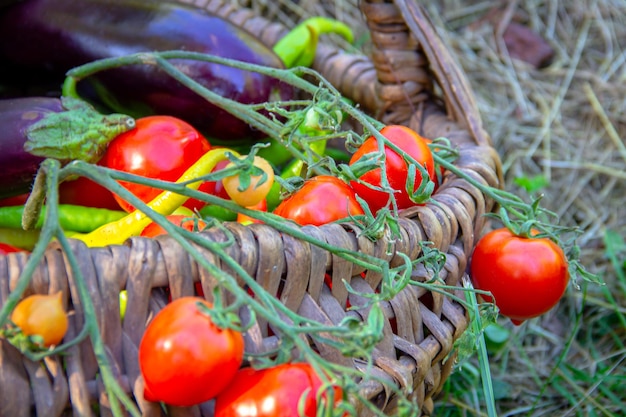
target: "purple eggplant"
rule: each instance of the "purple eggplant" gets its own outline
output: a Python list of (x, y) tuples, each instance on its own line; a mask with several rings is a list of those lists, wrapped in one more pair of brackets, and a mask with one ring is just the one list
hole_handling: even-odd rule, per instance
[[(71, 68), (99, 59), (150, 51), (183, 50), (207, 53), (257, 64), (280, 68), (284, 66), (276, 54), (247, 32), (219, 17), (212, 15), (201, 9), (181, 4), (156, 1), (122, 0), (24, 0), (3, 9), (0, 15), (0, 65), (15, 70), (12, 75), (28, 83), (36, 79), (23, 80), (29, 74), (36, 78), (57, 77), (60, 83), (65, 73)], [(210, 137), (228, 141), (256, 137), (260, 134), (237, 118), (214, 106), (170, 77), (155, 66), (133, 65), (105, 71), (89, 78), (92, 82), (90, 89), (115, 111), (137, 117), (153, 114), (167, 114), (184, 119)], [(258, 103), (291, 97), (292, 89), (274, 78), (225, 66), (192, 60), (177, 60), (172, 63), (204, 86), (225, 97), (244, 103)]]
[(40, 97), (31, 97), (5, 100), (0, 100), (0, 124), (2, 128), (0, 138), (0, 198), (21, 194), (29, 190), (40, 164), (44, 158), (54, 158), (63, 163), (78, 159), (94, 163), (101, 158), (109, 142), (122, 133), (135, 128), (134, 118), (121, 114), (101, 114), (88, 104), (80, 100), (66, 97), (61, 99)]
[(33, 97), (31, 98), (23, 98), (0, 100), (0, 124), (1, 128), (0, 139), (0, 198), (12, 196), (28, 192), (40, 163), (45, 158), (33, 155), (24, 150), (24, 145), (27, 140), (26, 130), (49, 114), (62, 112), (64, 109), (60, 100), (56, 98)]

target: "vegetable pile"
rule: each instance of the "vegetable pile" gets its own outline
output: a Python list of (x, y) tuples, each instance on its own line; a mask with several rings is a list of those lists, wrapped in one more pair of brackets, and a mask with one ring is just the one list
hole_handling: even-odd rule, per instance
[[(264, 223), (299, 239), (298, 227), (350, 222), (360, 235), (374, 241), (383, 237), (398, 238), (398, 217), (402, 211), (428, 202), (433, 192), (446, 185), (447, 174), (465, 175), (453, 165), (459, 151), (445, 138), (425, 138), (405, 126), (382, 124), (359, 110), (318, 74), (309, 69), (320, 33), (334, 32), (351, 40), (350, 30), (341, 23), (318, 18), (298, 27), (272, 50), (228, 22), (192, 7), (160, 2), (84, 0), (79, 8), (67, 0), (26, 0), (0, 9), (0, 37), (12, 42), (0, 42), (0, 60), (16, 90), (23, 92), (25, 85), (43, 86), (40, 80), (63, 86), (58, 98), (13, 97), (0, 101), (0, 120), (5, 128), (0, 145), (3, 170), (0, 183), (0, 252), (33, 251), (22, 277), (1, 309), (2, 335), (33, 359), (62, 352), (85, 337), (90, 336), (114, 415), (124, 408), (138, 416), (138, 408), (119, 388), (110, 368), (86, 289), (80, 294), (86, 316), (84, 333), (71, 340), (64, 340), (68, 306), (63, 294), (23, 297), (32, 272), (51, 240), (69, 252), (68, 237), (94, 248), (122, 244), (130, 238), (175, 239), (218, 279), (222, 290), (207, 294), (196, 284), (196, 297), (175, 298), (149, 320), (138, 351), (145, 401), (185, 407), (215, 399), (215, 416), (353, 415), (353, 399), (359, 397), (357, 382), (363, 375), (322, 358), (312, 345), (334, 342), (343, 354), (372, 362), (372, 351), (382, 336), (381, 300), (388, 300), (410, 282), (411, 262), (393, 269), (380, 259), (339, 252), (325, 241), (316, 244), (384, 276), (378, 293), (362, 295), (370, 314), (361, 321), (350, 319), (332, 329), (289, 311), (243, 270), (237, 267), (221, 245), (202, 240), (202, 230), (223, 227), (223, 222)], [(505, 226), (478, 241), (470, 268), (475, 292), (467, 282), (467, 300), (456, 299), (468, 308), (475, 323), (481, 321), (474, 294), (480, 295), (483, 310), (494, 307), (517, 324), (547, 312), (560, 300), (572, 275), (592, 280), (558, 236), (565, 232), (549, 222), (550, 216), (535, 200), (530, 205), (515, 196), (479, 183), (479, 190), (499, 204), (502, 211), (491, 215)], [(282, 341), (271, 357), (256, 357), (245, 350), (245, 333), (256, 318), (266, 320)], [(228, 272), (211, 269), (191, 243), (208, 249), (234, 269), (238, 279)], [(422, 262), (438, 271), (443, 255), (424, 241)], [(243, 305), (249, 309), (248, 322), (236, 314)], [(124, 318), (126, 297), (121, 291), (120, 317)], [(408, 410), (416, 406), (400, 396), (398, 401)], [(437, 283), (418, 283), (437, 292)]]

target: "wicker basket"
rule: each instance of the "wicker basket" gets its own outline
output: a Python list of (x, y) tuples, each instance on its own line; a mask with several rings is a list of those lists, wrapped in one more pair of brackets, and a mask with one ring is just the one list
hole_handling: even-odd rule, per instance
[[(314, 67), (345, 95), (383, 122), (408, 125), (427, 137), (446, 137), (461, 150), (455, 166), (475, 180), (496, 188), (502, 184), (500, 160), (484, 130), (470, 89), (421, 7), (410, 0), (360, 1), (371, 34), (374, 48), (371, 57), (352, 55), (326, 44), (320, 45)], [(147, 322), (165, 303), (152, 289), (169, 286), (173, 298), (194, 293), (194, 282), (201, 281), (206, 291), (216, 285), (214, 278), (194, 261), (172, 238), (154, 239), (132, 238), (123, 245), (89, 249), (79, 241), (72, 244), (94, 304), (106, 350), (122, 386), (135, 397), (144, 415), (162, 415), (160, 406), (144, 401), (136, 351)], [(375, 348), (373, 370), (385, 383), (368, 381), (360, 390), (388, 415), (396, 415), (397, 398), (389, 387), (400, 387), (426, 416), (432, 413), (435, 398), (454, 363), (453, 345), (468, 325), (467, 313), (461, 305), (438, 292), (429, 292), (416, 286), (409, 286), (382, 307), (386, 318), (383, 341)], [(343, 285), (334, 284), (331, 292), (323, 281), (327, 272), (335, 284), (346, 278), (359, 292), (373, 292), (380, 283), (380, 276), (362, 273), (363, 269), (317, 247), (263, 225), (226, 224), (237, 240), (228, 250), (233, 257), (271, 293), (278, 294), (285, 305), (302, 315), (327, 323), (338, 323), (348, 314), (366, 318), (367, 311), (345, 311), (349, 295)], [(402, 211), (399, 223), (403, 239), (392, 242), (382, 239), (374, 243), (364, 238), (356, 238), (349, 224), (302, 228), (305, 233), (332, 244), (383, 258), (394, 265), (400, 262), (399, 252), (415, 260), (420, 254), (419, 242), (428, 240), (448, 255), (441, 276), (448, 286), (460, 286), (472, 248), (484, 225), (483, 214), (493, 209), (493, 203), (467, 181), (447, 171), (444, 183), (433, 196), (436, 202)], [(71, 348), (66, 355), (47, 357), (41, 365), (28, 360), (4, 340), (0, 340), (0, 416), (26, 416), (93, 415), (93, 404), (99, 404), (100, 415), (111, 415), (89, 339)], [(67, 256), (59, 249), (51, 246), (32, 278), (27, 293), (55, 293), (62, 289), (68, 304), (74, 309), (67, 338), (75, 336), (83, 326), (83, 312)], [(226, 0), (186, 0), (221, 15), (257, 35), (265, 43), (272, 46), (288, 29), (248, 10), (234, 7)], [(0, 255), (0, 302), (4, 303), (25, 265), (28, 254)], [(264, 352), (279, 341), (257, 324), (246, 335), (247, 352)], [(210, 403), (198, 407), (170, 410), (175, 416), (212, 416)], [(340, 355), (334, 349), (319, 349), (328, 359), (359, 368), (363, 364)], [(126, 288), (129, 299), (125, 320), (119, 321), (118, 292)], [(429, 281), (432, 272), (418, 266), (413, 272), (413, 280)], [(202, 232), (215, 242), (226, 239), (222, 230)], [(217, 258), (207, 252), (207, 258), (222, 268)], [(363, 408), (358, 415), (369, 415)]]

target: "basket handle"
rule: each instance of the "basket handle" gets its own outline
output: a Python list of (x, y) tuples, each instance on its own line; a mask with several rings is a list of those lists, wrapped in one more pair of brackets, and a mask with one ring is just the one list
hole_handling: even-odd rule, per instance
[(491, 140), (482, 127), (482, 123), (475, 100), (474, 94), (465, 75), (450, 53), (448, 48), (437, 33), (436, 28), (424, 10), (423, 6), (417, 4), (416, 0), (392, 0), (405, 18), (405, 22), (410, 31), (416, 38), (429, 61), (433, 73), (442, 89), (448, 113), (452, 115), (456, 121), (469, 130), (479, 145), (491, 145)]

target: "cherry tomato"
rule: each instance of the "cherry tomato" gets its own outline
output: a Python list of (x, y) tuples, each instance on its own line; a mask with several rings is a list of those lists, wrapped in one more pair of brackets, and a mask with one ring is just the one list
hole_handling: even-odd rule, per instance
[[(431, 180), (436, 182), (436, 177), (433, 157), (426, 140), (414, 131), (407, 127), (399, 125), (390, 125), (385, 127), (379, 132), (388, 140), (413, 158), (425, 168)], [(394, 195), (399, 210), (416, 205), (410, 198), (406, 190), (406, 185), (408, 173), (408, 166), (403, 157), (385, 145), (385, 158), (386, 174), (390, 187), (395, 190)], [(370, 209), (375, 213), (380, 209), (388, 204), (391, 194), (383, 191), (373, 189), (356, 181), (351, 181), (351, 185), (357, 194), (367, 202)], [(366, 155), (379, 152), (377, 140), (374, 136), (369, 136), (351, 157), (349, 165), (353, 165)], [(381, 168), (377, 168), (367, 172), (358, 178), (362, 181), (376, 187), (381, 187)], [(415, 176), (414, 191), (418, 188), (422, 180), (422, 175), (418, 169)]]
[(40, 336), (43, 340), (43, 345), (47, 347), (59, 344), (62, 340), (68, 328), (68, 322), (67, 315), (63, 307), (62, 298), (62, 291), (55, 294), (47, 295), (38, 294), (26, 297), (18, 303), (11, 315), (11, 321), (22, 330), (25, 335), (35, 335)]
[[(207, 224), (206, 222), (200, 219), (196, 220), (190, 218), (190, 216), (182, 214), (174, 214), (165, 217), (172, 223), (177, 225), (187, 230), (192, 231), (202, 230)], [(158, 224), (153, 222), (147, 225), (143, 230), (140, 235), (144, 237), (154, 237), (168, 233)]]
[(9, 253), (18, 252), (24, 251), (25, 250), (20, 248), (4, 243), (0, 243), (0, 255), (5, 255)]
[[(502, 315), (509, 317), (516, 324), (545, 313), (557, 304), (564, 293), (569, 282), (568, 262), (561, 248), (548, 238), (531, 238), (516, 236), (509, 229), (501, 228), (488, 233), (479, 240), (473, 252), (470, 267), (472, 280), (475, 288), (491, 292)], [(492, 302), (491, 297), (486, 296), (486, 300)]]
[[(150, 178), (171, 181), (175, 181), (204, 154), (210, 150), (210, 144), (196, 129), (182, 120), (169, 116), (150, 116), (136, 119), (136, 128), (118, 136), (110, 143), (105, 154), (100, 163), (106, 167)], [(158, 189), (128, 182), (120, 181), (122, 185), (132, 192), (144, 202), (149, 202), (163, 191)], [(205, 203), (190, 198), (184, 205), (192, 210), (201, 208)], [(123, 209), (129, 212), (133, 210), (132, 206), (118, 196), (114, 196)]]
[[(274, 181), (274, 172), (272, 167), (268, 161), (255, 155), (253, 163), (254, 166), (261, 169), (263, 174), (250, 176), (248, 184), (243, 183), (240, 174), (233, 175), (222, 179), (222, 183), (225, 190), (232, 200), (236, 203), (244, 207), (248, 207), (253, 206), (261, 202), (266, 197), (270, 190)], [(225, 167), (229, 168), (236, 165), (232, 162)], [(261, 182), (264, 177), (264, 181)]]
[[(244, 368), (239, 371), (228, 387), (217, 396), (215, 404), (215, 417), (297, 417), (301, 416), (315, 417), (317, 408), (316, 394), (323, 384), (320, 378), (309, 364), (303, 363), (296, 363), (292, 364), (283, 364), (270, 368), (259, 370), (251, 368)], [(333, 391), (334, 404), (340, 403), (343, 393), (340, 387), (334, 386)], [(305, 395), (303, 414), (298, 414), (298, 405), (303, 395)], [(323, 394), (322, 398), (327, 399), (327, 395)]]
[(150, 401), (161, 401), (174, 406), (190, 406), (204, 402), (214, 397), (226, 387), (235, 375), (243, 360), (244, 344), (242, 333), (229, 329), (220, 329), (213, 323), (208, 315), (199, 308), (200, 303), (211, 309), (211, 304), (199, 297), (184, 297), (173, 301), (156, 314), (147, 327), (139, 346), (139, 364), (145, 383), (144, 397)]
[(356, 198), (354, 190), (346, 183), (337, 177), (321, 175), (308, 179), (302, 187), (280, 203), (274, 210), (274, 214), (290, 219), (301, 225), (322, 225), (351, 216), (364, 215), (363, 210)]

